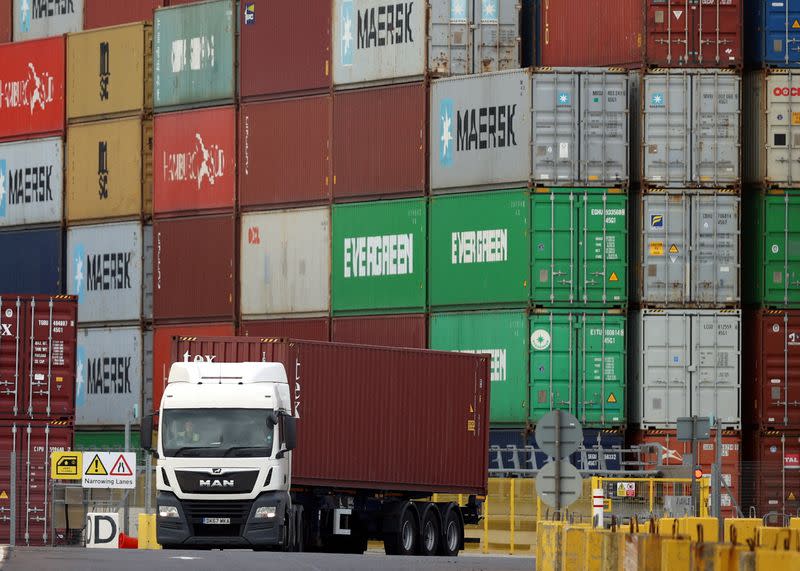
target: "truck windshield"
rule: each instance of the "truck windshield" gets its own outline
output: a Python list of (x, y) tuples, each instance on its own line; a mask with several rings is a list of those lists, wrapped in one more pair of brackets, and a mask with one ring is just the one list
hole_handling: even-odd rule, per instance
[(272, 454), (273, 444), (273, 425), (266, 421), (272, 410), (262, 409), (165, 409), (163, 413), (162, 426), (162, 441), (165, 457), (220, 457), (224, 456), (237, 457), (268, 457)]

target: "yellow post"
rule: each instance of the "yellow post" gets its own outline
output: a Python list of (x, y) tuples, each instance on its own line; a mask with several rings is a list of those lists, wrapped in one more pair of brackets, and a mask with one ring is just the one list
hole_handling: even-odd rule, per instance
[[(482, 550), (485, 555), (489, 552), (489, 497), (488, 492), (483, 507), (483, 543)], [(459, 503), (460, 501), (460, 494), (459, 496)]]
[(138, 519), (138, 549), (161, 549), (161, 546), (157, 543), (156, 526), (156, 514), (139, 514)]
[(654, 480), (650, 478), (649, 483), (649, 512), (652, 514), (654, 510)]
[(515, 486), (516, 478), (509, 478), (510, 484), (510, 554), (514, 556), (515, 548)]

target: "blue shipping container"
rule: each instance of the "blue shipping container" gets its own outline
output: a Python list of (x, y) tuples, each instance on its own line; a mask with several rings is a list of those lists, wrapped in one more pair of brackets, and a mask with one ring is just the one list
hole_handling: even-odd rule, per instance
[(45, 294), (50, 295), (63, 294), (64, 244), (64, 234), (61, 227), (43, 229), (8, 232), (0, 232), (0, 253), (2, 253), (2, 269), (0, 273), (0, 292), (26, 294)]
[(797, 46), (800, 41), (800, 0), (755, 0), (745, 3), (745, 10), (752, 10), (750, 17), (744, 17), (745, 35), (745, 48), (749, 62), (758, 67), (800, 67), (800, 51)]

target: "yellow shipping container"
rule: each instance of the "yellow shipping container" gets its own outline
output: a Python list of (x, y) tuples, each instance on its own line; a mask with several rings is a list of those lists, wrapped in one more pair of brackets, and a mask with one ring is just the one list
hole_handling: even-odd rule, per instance
[(149, 113), (152, 107), (152, 25), (144, 23), (138, 23), (69, 34), (67, 38), (67, 118), (72, 122), (94, 117), (106, 117)]
[(124, 219), (148, 217), (152, 214), (152, 121), (135, 117), (131, 118), (71, 125), (67, 131), (67, 154), (66, 217), (69, 224), (111, 219)]

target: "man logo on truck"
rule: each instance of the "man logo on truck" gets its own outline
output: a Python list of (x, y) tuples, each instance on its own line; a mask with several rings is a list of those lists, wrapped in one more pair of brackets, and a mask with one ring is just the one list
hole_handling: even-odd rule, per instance
[(221, 480), (205, 480), (201, 479), (199, 482), (199, 487), (208, 487), (212, 488), (221, 487), (223, 488), (228, 487), (234, 487), (235, 485), (234, 480), (229, 480), (225, 479)]

